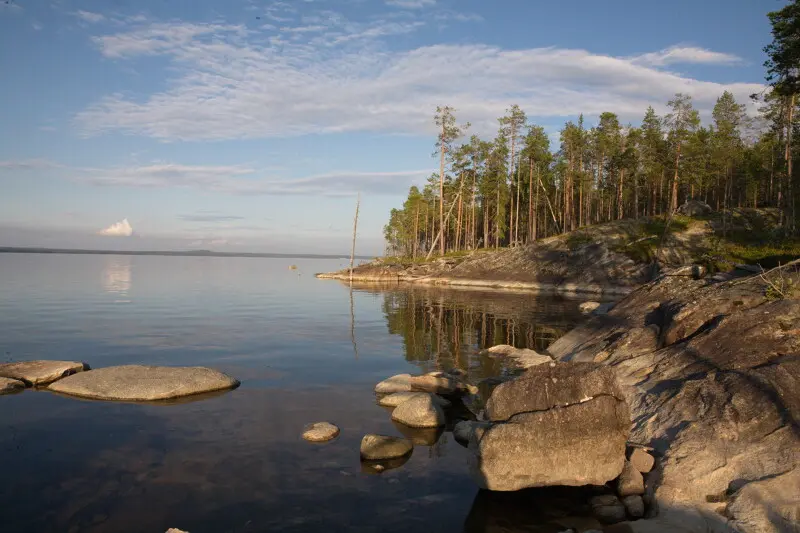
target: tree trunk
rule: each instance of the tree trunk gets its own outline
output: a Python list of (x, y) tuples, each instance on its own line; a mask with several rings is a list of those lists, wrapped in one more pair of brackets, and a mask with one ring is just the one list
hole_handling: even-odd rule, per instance
[(623, 194), (624, 172), (624, 168), (621, 168), (619, 176), (617, 196), (617, 220), (622, 219), (624, 215), (623, 200)]
[(516, 208), (516, 223), (514, 231), (515, 236), (514, 241), (517, 242), (519, 241), (519, 226), (520, 216), (519, 212), (520, 200), (520, 166), (518, 163), (517, 168), (517, 177)]
[(444, 216), (443, 206), (444, 202), (444, 193), (443, 189), (444, 179), (445, 151), (445, 135), (446, 133), (444, 120), (442, 120), (442, 134), (440, 150), (440, 207), (439, 211), (440, 225), (440, 232), (443, 234), (440, 242), (440, 254), (445, 256)]
[(670, 205), (670, 211), (674, 213), (677, 209), (678, 205), (678, 188), (679, 170), (679, 166), (681, 150), (682, 145), (678, 142), (676, 153), (674, 175), (672, 186), (672, 189)]
[(794, 229), (796, 224), (795, 199), (793, 177), (793, 164), (792, 149), (793, 119), (795, 103), (795, 94), (792, 94), (789, 99), (789, 106), (787, 114), (787, 129), (785, 151), (785, 157), (787, 165), (787, 194), (789, 198), (791, 218), (789, 224), (790, 229)]
[(415, 259), (417, 255), (417, 250), (419, 238), (418, 228), (419, 226), (419, 202), (416, 206), (414, 230), (413, 234), (414, 238), (412, 256)]
[[(527, 240), (529, 243), (536, 238), (532, 237), (533, 233), (533, 229), (535, 224), (533, 213), (534, 213), (532, 201), (533, 199), (532, 182), (533, 184), (533, 159), (529, 157), (529, 182), (528, 223)], [(537, 191), (538, 194), (538, 188)]]

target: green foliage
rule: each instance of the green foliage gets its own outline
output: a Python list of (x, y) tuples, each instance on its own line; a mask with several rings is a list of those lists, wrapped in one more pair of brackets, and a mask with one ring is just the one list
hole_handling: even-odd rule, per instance
[(568, 248), (572, 251), (576, 250), (582, 246), (595, 242), (595, 240), (592, 236), (587, 233), (579, 231), (575, 231), (567, 235), (566, 242)]

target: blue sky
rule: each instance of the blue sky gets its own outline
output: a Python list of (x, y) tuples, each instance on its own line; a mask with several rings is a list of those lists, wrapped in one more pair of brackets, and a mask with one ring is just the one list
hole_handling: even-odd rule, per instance
[(590, 124), (601, 111), (616, 111), (623, 121), (637, 124), (648, 104), (661, 111), (674, 92), (689, 92), (706, 119), (717, 97), (727, 88), (742, 102), (763, 86), (763, 47), (771, 39), (766, 13), (785, 4), (777, 0), (610, 1), (466, 0), (195, 0), (187, 3), (174, 0), (2, 0), (0, 20), (0, 245), (103, 248), (342, 253), (348, 250), (356, 193), (362, 194), (358, 252), (378, 255), (383, 249), (381, 233), (390, 208), (399, 206), (411, 184), (420, 184), (435, 169), (433, 111), (437, 105), (451, 105), (476, 134), (493, 135), (504, 109), (516, 102), (553, 136), (565, 121), (583, 112)]

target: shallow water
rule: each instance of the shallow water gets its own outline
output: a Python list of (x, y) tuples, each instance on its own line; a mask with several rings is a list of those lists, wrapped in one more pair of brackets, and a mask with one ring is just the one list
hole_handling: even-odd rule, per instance
[[(335, 281), (315, 279), (312, 273), (342, 268), (342, 260), (0, 254), (0, 355), (3, 360), (52, 359), (83, 360), (94, 368), (127, 363), (212, 366), (240, 379), (243, 385), (235, 391), (185, 403), (145, 405), (84, 401), (33, 390), (0, 398), (0, 529), (4, 532), (162, 532), (172, 526), (195, 532), (353, 532), (562, 531), (558, 516), (569, 516), (541, 492), (511, 498), (479, 492), (467, 474), (466, 452), (448, 433), (411, 435), (419, 444), (405, 464), (376, 476), (359, 463), (359, 442), (364, 433), (402, 434), (385, 409), (375, 404), (373, 384), (392, 374), (459, 367), (468, 371), (471, 382), (504, 372), (501, 362), (476, 355), (479, 348), (501, 343), (542, 349), (577, 322), (579, 301), (520, 293), (460, 290), (356, 287), (354, 291)], [(306, 423), (325, 420), (338, 424), (342, 431), (338, 440), (322, 445), (303, 442), (300, 435)]]

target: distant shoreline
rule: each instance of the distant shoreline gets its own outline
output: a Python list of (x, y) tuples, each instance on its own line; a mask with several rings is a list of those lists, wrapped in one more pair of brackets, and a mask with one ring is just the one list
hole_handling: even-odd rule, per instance
[[(56, 254), (89, 255), (130, 255), (153, 256), (176, 256), (199, 257), (234, 257), (257, 258), (287, 258), (310, 259), (349, 259), (349, 254), (336, 255), (332, 254), (291, 254), (275, 253), (217, 252), (206, 250), (174, 251), (125, 251), (78, 249), (67, 249), (24, 247), (0, 247), (0, 253)], [(372, 256), (355, 256), (356, 259), (372, 259)]]

